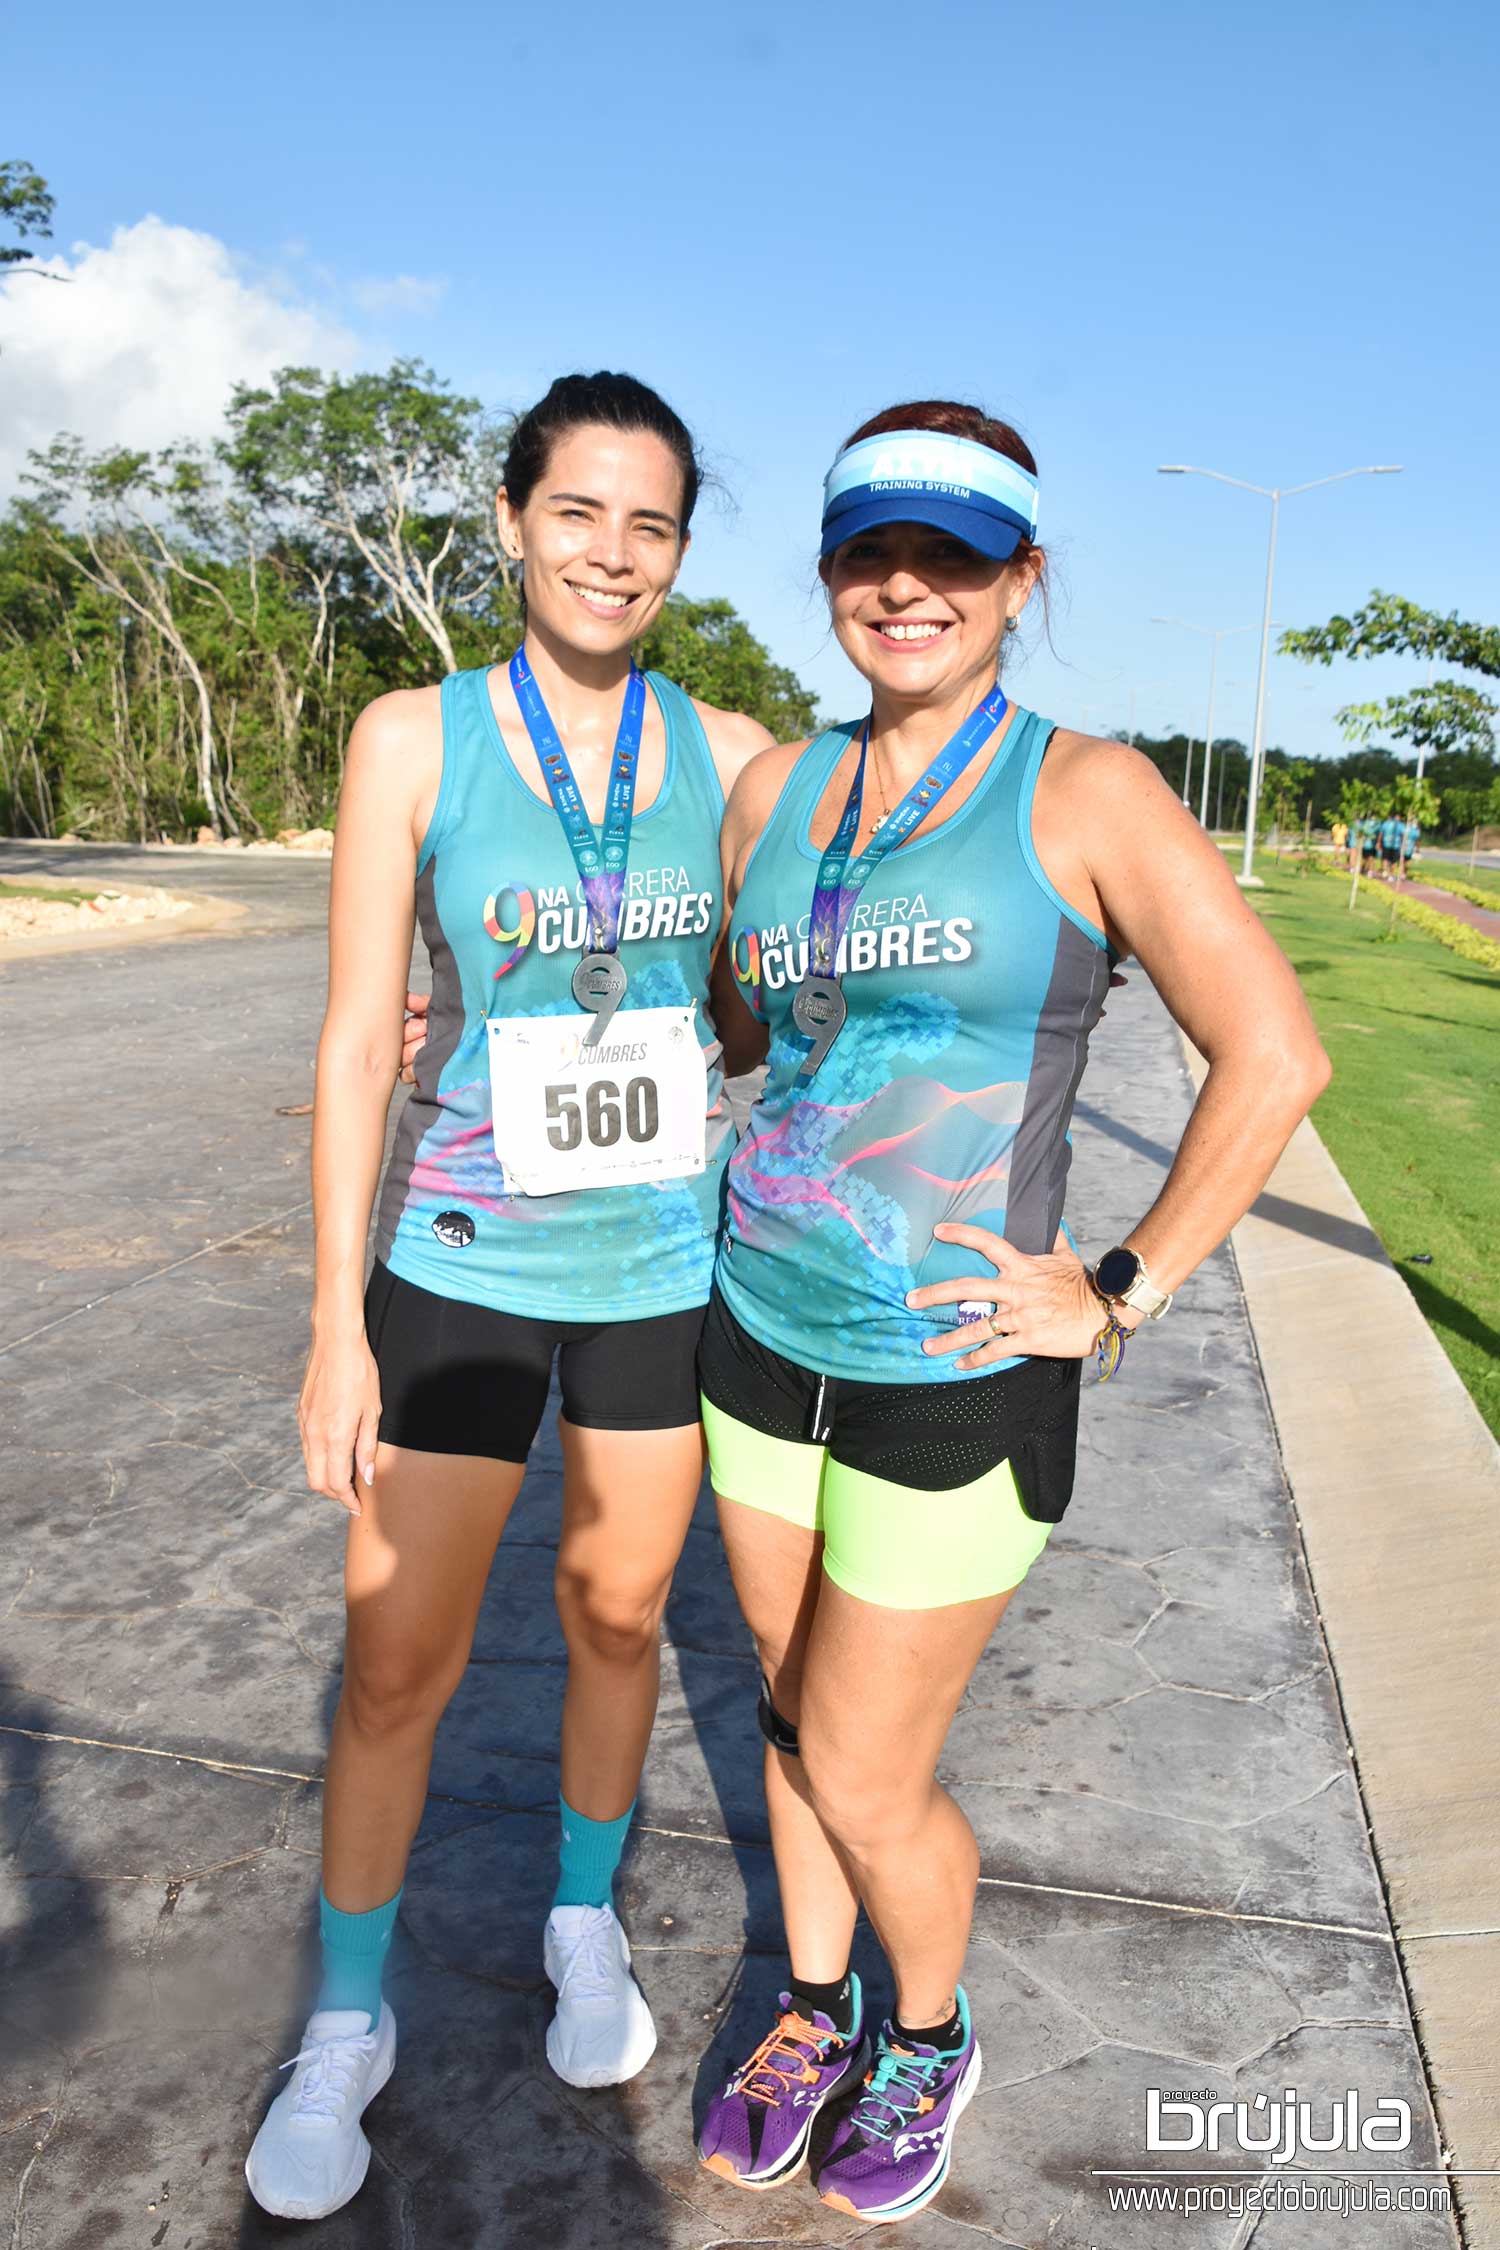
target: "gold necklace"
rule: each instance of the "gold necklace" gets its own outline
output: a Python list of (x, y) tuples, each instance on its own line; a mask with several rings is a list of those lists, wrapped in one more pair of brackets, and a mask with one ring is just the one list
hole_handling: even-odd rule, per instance
[(881, 807), (881, 811), (871, 830), (872, 837), (882, 828), (890, 816), (890, 809), (879, 773), (878, 764), (872, 747), (870, 762), (870, 766)]

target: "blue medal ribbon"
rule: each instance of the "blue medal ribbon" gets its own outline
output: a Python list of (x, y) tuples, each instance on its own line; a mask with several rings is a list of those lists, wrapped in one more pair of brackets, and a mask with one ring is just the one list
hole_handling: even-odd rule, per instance
[(509, 677), (549, 793), (573, 857), (589, 913), (589, 951), (612, 954), (618, 950), (639, 755), (646, 703), (645, 677), (632, 665), (612, 756), (604, 825), (597, 839), (563, 745), (523, 652), (518, 648), (510, 662)]
[(945, 746), (871, 838), (852, 866), (849, 857), (860, 822), (870, 723), (867, 719), (862, 733), (857, 767), (839, 824), (820, 861), (810, 919), (808, 977), (838, 981), (837, 954), (862, 888), (884, 859), (921, 824), (993, 734), (1006, 713), (1007, 700), (999, 683)]

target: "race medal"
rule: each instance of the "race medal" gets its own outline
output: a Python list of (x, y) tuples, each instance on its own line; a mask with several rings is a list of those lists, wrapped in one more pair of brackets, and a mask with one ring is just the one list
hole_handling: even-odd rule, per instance
[(813, 1043), (797, 1070), (795, 1085), (800, 1088), (815, 1075), (847, 1020), (848, 1007), (837, 973), (838, 954), (862, 888), (886, 856), (915, 831), (993, 734), (1008, 708), (999, 682), (938, 754), (894, 809), (881, 818), (859, 857), (850, 862), (860, 823), (865, 769), (869, 749), (870, 721), (862, 729), (856, 768), (838, 825), (820, 860), (809, 921), (808, 972), (792, 1003), (794, 1026)]
[(521, 648), (510, 661), (509, 676), (547, 788), (577, 868), (592, 942), (574, 971), (571, 986), (574, 999), (595, 1018), (584, 1034), (584, 1044), (593, 1046), (605, 1031), (627, 989), (627, 974), (617, 958), (646, 692), (643, 677), (633, 666), (628, 677), (611, 764), (602, 837), (596, 837), (564, 747)]
[(594, 1020), (585, 1032), (583, 1043), (586, 1048), (595, 1046), (608, 1026), (627, 988), (627, 974), (616, 953), (591, 951), (582, 956), (573, 973), (570, 989), (581, 1007), (592, 1012)]
[(490, 1019), (488, 1029), (493, 1141), (508, 1193), (533, 1197), (686, 1178), (700, 1174), (706, 1167), (707, 1067), (695, 1030), (695, 1007), (629, 1009), (606, 1030), (571, 1013)]
[(796, 1028), (815, 1043), (800, 1067), (808, 1077), (815, 1073), (840, 1032), (847, 1018), (848, 1005), (840, 985), (835, 979), (825, 976), (809, 976), (799, 988), (793, 1002), (792, 1014)]

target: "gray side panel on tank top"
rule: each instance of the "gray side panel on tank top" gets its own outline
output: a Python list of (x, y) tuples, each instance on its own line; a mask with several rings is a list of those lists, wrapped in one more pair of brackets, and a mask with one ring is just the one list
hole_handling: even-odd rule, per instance
[(454, 958), (438, 918), (435, 896), (436, 852), (415, 882), (417, 915), (431, 963), (433, 982), (426, 1040), (415, 1061), (415, 1083), (400, 1118), (382, 1189), (374, 1254), (383, 1261), (388, 1255), (406, 1200), (410, 1173), (422, 1139), (436, 1114), (435, 1095), (440, 1075), (461, 1040), (465, 1018), (461, 984)]
[[(1057, 944), (1051, 977), (1039, 1018), (1023, 1112), (1013, 1141), (1004, 1238), (1032, 1256), (1051, 1252), (1062, 1215), (1071, 1150), (1065, 1135), (1087, 1058), (1088, 1036), (1108, 991), (1109, 965), (1107, 952), (1065, 916), (1059, 915)], [(1042, 1035), (1046, 1026), (1060, 1020), (1079, 1026), (1072, 1041)]]

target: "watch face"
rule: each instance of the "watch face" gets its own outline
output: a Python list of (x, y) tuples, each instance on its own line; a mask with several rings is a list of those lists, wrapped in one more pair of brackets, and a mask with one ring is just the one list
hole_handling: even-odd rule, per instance
[(1101, 1294), (1109, 1298), (1118, 1298), (1134, 1284), (1141, 1270), (1140, 1261), (1133, 1251), (1117, 1247), (1107, 1252), (1095, 1268), (1096, 1284)]

